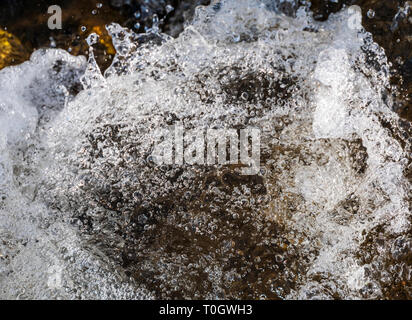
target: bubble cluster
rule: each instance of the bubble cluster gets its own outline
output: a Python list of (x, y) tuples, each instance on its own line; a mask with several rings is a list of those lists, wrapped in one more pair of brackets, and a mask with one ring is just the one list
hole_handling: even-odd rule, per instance
[[(197, 8), (193, 20), (177, 38), (166, 36), (154, 27), (144, 34), (136, 34), (115, 24), (108, 26), (117, 53), (112, 65), (102, 76), (91, 54), (88, 62), (57, 50), (48, 50), (34, 55), (31, 62), (0, 72), (0, 84), (19, 78), (30, 71), (26, 86), (17, 86), (16, 95), (0, 102), (0, 121), (9, 121), (8, 136), (1, 131), (0, 176), (7, 182), (0, 185), (0, 233), (5, 241), (0, 243), (1, 277), (0, 295), (5, 297), (144, 298), (272, 299), (399, 298), (411, 296), (410, 153), (410, 124), (401, 121), (393, 111), (388, 95), (389, 77), (387, 58), (366, 31), (350, 22), (358, 18), (358, 10), (346, 10), (331, 16), (327, 22), (315, 22), (304, 8), (288, 7), (294, 13), (289, 16), (281, 14), (278, 1), (228, 0)], [(180, 124), (186, 129), (257, 128), (261, 130), (261, 169), (258, 175), (242, 176), (237, 165), (156, 165), (151, 157), (156, 140), (156, 129)], [(44, 86), (35, 77), (43, 74)], [(69, 88), (83, 84), (83, 91)]]

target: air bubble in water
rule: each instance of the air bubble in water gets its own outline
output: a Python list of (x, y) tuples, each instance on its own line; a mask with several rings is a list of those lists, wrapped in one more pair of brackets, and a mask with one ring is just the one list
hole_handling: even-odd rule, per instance
[(158, 33), (159, 31), (159, 17), (155, 14), (154, 13), (152, 20), (152, 29), (154, 33)]
[(147, 15), (149, 12), (150, 11), (148, 7), (146, 6), (141, 6), (141, 10), (142, 14)]
[(241, 37), (240, 36), (239, 34), (234, 34), (233, 37), (234, 42), (239, 42)]
[(49, 38), (50, 42), (50, 46), (51, 48), (55, 48), (56, 46), (56, 42), (53, 37), (51, 37)]
[(174, 9), (174, 7), (168, 4), (165, 9), (166, 9), (166, 12), (169, 13), (173, 11)]
[(89, 46), (93, 46), (93, 45), (98, 43), (99, 39), (100, 38), (98, 34), (94, 33), (91, 33), (87, 38), (86, 40)]
[[(267, 10), (254, 0), (219, 1), (219, 7), (199, 7), (193, 21), (179, 37), (171, 39), (162, 34), (139, 35), (116, 24), (107, 26), (117, 53), (111, 65), (103, 78), (93, 56), (93, 45), (99, 41), (95, 35), (89, 35), (90, 54), (88, 63), (61, 50), (39, 50), (23, 65), (2, 70), (0, 77), (0, 252), (12, 252), (1, 266), (5, 272), (0, 279), (0, 297), (55, 298), (172, 298), (179, 294), (184, 298), (232, 297), (237, 298), (385, 298), (385, 287), (380, 280), (403, 276), (399, 271), (409, 257), (410, 244), (408, 196), (411, 187), (406, 177), (410, 155), (410, 147), (397, 116), (390, 108), (390, 97), (381, 98), (389, 83), (387, 58), (370, 35), (359, 31), (359, 13), (342, 11), (321, 24), (302, 12), (297, 19)], [(189, 129), (257, 127), (262, 129), (262, 171), (252, 177), (240, 176), (237, 166), (157, 166), (151, 154), (157, 131), (180, 121)], [(83, 89), (75, 98), (69, 89), (77, 88), (82, 75)], [(308, 24), (317, 26), (317, 32), (306, 32)], [(199, 286), (199, 274), (204, 275), (205, 286)], [(246, 40), (233, 43), (238, 33)], [(123, 273), (135, 276), (132, 282)]]

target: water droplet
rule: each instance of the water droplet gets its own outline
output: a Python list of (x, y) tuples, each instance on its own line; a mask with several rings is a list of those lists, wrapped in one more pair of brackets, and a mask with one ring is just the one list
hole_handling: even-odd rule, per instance
[(50, 42), (50, 47), (55, 48), (56, 47), (56, 43), (53, 37), (51, 37), (49, 38)]
[(156, 33), (160, 32), (159, 31), (159, 19), (157, 15), (155, 14), (154, 13), (152, 20), (152, 30)]
[(166, 8), (165, 7), (167, 13), (169, 13), (173, 11), (174, 9), (174, 7), (170, 5), (167, 5)]
[(148, 8), (145, 6), (141, 6), (141, 12), (144, 14), (148, 14), (149, 12), (149, 8)]
[(91, 33), (87, 38), (86, 40), (89, 46), (91, 46), (97, 43), (99, 39), (99, 36), (95, 33)]

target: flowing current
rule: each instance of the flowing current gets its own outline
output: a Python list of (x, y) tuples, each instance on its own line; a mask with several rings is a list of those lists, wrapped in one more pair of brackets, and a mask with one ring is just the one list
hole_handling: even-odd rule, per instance
[[(156, 299), (160, 298), (255, 299), (364, 299), (412, 297), (411, 172), (411, 126), (393, 112), (388, 62), (383, 51), (362, 27), (360, 9), (354, 6), (330, 16), (327, 22), (316, 22), (303, 7), (284, 15), (279, 8), (288, 1), (228, 0), (197, 8), (194, 19), (176, 39), (157, 32), (156, 24), (145, 34), (135, 34), (115, 24), (107, 26), (117, 52), (111, 67), (102, 75), (94, 59), (92, 49), (97, 36), (89, 36), (90, 54), (88, 61), (57, 49), (36, 50), (28, 63), (0, 70), (0, 298), (23, 299)], [(156, 140), (155, 129), (180, 124), (186, 129), (233, 128), (258, 127), (261, 133), (260, 171), (256, 175), (242, 176), (237, 166), (155, 165), (151, 155)]]

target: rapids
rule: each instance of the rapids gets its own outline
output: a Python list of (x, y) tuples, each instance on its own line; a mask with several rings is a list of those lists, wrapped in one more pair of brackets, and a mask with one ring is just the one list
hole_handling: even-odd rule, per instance
[[(383, 51), (362, 27), (360, 8), (353, 6), (333, 15), (325, 22), (315, 21), (305, 8), (291, 7), (289, 16), (280, 12), (279, 5), (291, 1), (228, 0), (197, 7), (193, 20), (176, 39), (161, 33), (155, 25), (144, 34), (136, 34), (115, 24), (107, 26), (117, 53), (110, 68), (102, 74), (94, 59), (93, 48), (97, 35), (89, 36), (90, 54), (88, 61), (58, 49), (47, 49), (34, 52), (29, 62), (0, 70), (0, 298), (138, 299), (175, 298), (241, 299), (245, 298), (316, 299), (341, 299), (412, 298), (411, 173), (411, 126), (394, 112), (390, 93), (389, 64)], [(156, 129), (181, 124), (185, 129), (234, 128), (257, 127), (261, 133), (260, 174), (244, 177), (236, 166), (156, 165), (151, 156), (156, 139)]]

